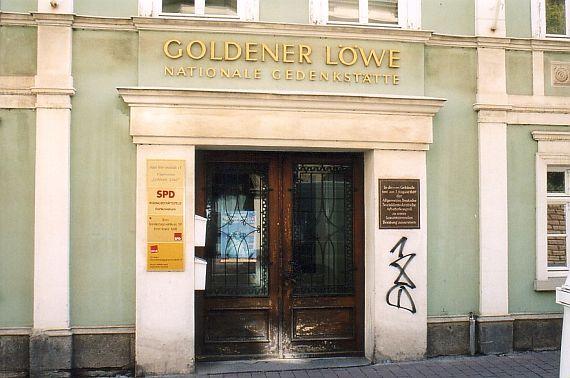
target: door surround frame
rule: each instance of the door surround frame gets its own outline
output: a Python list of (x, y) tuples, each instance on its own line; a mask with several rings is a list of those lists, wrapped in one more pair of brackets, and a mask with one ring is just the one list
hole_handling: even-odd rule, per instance
[[(137, 147), (136, 284), (136, 371), (158, 374), (186, 373), (193, 371), (195, 362), (194, 347), (177, 350), (180, 343), (194, 339), (193, 263), (194, 259), (194, 242), (189, 231), (186, 243), (186, 278), (192, 278), (182, 290), (176, 277), (185, 273), (146, 273), (146, 189), (144, 185), (146, 175), (145, 160), (164, 157), (184, 159), (187, 163), (187, 178), (186, 203), (193, 203), (195, 197), (194, 178), (195, 149), (269, 150), (319, 152), (364, 152), (365, 198), (365, 319), (365, 355), (372, 361), (422, 358), (427, 346), (427, 259), (426, 152), (433, 140), (433, 119), (446, 99), (418, 96), (370, 95), (329, 93), (241, 91), (131, 87), (118, 88), (119, 93), (130, 109), (130, 133)], [(378, 230), (378, 179), (394, 177), (420, 177), (420, 207), (422, 228), (418, 230)], [(384, 299), (395, 271), (389, 264), (393, 258), (388, 251), (400, 235), (409, 235), (408, 244), (419, 257), (410, 271), (416, 275), (418, 313), (408, 315), (405, 310), (387, 306)], [(169, 324), (163, 324), (159, 313), (171, 310), (163, 307), (165, 303), (174, 304), (182, 295), (192, 298)], [(160, 344), (165, 352), (160, 361), (149, 357), (151, 343)], [(146, 289), (158, 283), (162, 297), (153, 300)], [(189, 227), (193, 225), (193, 214), (187, 214)], [(183, 329), (192, 323), (192, 330)]]

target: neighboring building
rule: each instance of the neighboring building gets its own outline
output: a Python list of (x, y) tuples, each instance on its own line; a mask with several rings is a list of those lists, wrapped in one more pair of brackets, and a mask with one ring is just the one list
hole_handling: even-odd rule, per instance
[[(189, 373), (200, 359), (359, 355), (376, 362), (470, 353), (470, 313), (477, 315), (475, 347), (479, 354), (560, 347), (561, 309), (555, 302), (554, 291), (568, 273), (570, 190), (570, 0), (75, 0), (0, 0), (0, 374), (137, 370), (137, 374)], [(195, 247), (194, 214), (207, 217), (205, 247)], [(202, 283), (195, 273), (195, 254), (207, 260), (206, 291), (194, 291)]]

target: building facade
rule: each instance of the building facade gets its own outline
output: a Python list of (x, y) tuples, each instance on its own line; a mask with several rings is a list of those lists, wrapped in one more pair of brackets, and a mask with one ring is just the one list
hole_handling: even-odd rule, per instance
[(364, 356), (374, 362), (425, 358), (430, 356), (559, 348), (562, 310), (555, 302), (554, 289), (562, 284), (568, 272), (570, 180), (570, 0), (185, 0), (99, 0), (0, 0), (0, 246), (0, 374), (88, 374), (132, 371), (139, 375), (190, 373), (200, 360), (340, 356)]

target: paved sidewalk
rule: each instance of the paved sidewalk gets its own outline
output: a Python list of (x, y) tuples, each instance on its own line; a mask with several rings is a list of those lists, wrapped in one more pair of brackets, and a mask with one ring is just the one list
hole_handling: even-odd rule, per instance
[(558, 378), (560, 351), (547, 351), (545, 352), (536, 352), (516, 353), (500, 356), (454, 357), (435, 358), (422, 361), (372, 365), (356, 367), (307, 370), (291, 370), (275, 372), (237, 373), (213, 375), (209, 376), (225, 378), (318, 378), (326, 377), (351, 378), (386, 377), (547, 377)]

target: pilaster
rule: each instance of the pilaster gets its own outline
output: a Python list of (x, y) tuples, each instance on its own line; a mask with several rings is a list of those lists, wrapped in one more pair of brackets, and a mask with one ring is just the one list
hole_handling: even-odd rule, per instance
[(72, 339), (70, 329), (69, 296), (70, 182), (70, 121), (71, 111), (70, 96), (74, 93), (71, 72), (72, 17), (69, 13), (73, 12), (71, 0), (61, 0), (54, 2), (38, 0), (38, 8), (41, 13), (33, 14), (37, 24), (38, 41), (37, 54), (37, 73), (32, 91), (36, 96), (36, 135), (34, 261), (34, 307), (33, 328), (30, 338), (30, 375), (35, 376), (69, 376), (71, 371)]
[(476, 35), (490, 37), (506, 37), (505, 8), (505, 0), (476, 0), (476, 23), (475, 27)]
[[(479, 296), (480, 328), (478, 332), (482, 353), (503, 353), (512, 350), (512, 342), (504, 343), (505, 335), (510, 335), (512, 341), (512, 321), (503, 321), (509, 313), (508, 292), (508, 200), (507, 185), (508, 181), (507, 170), (507, 122), (509, 109), (506, 88), (506, 54), (503, 48), (494, 48), (478, 47), (477, 103), (475, 108), (478, 112), (479, 200), (479, 269), (480, 273)], [(478, 35), (501, 37), (505, 36), (504, 0), (479, 0), (477, 4), (476, 30)], [(502, 321), (498, 323), (494, 320), (500, 316)]]
[[(427, 217), (426, 194), (426, 151), (371, 150), (365, 153), (365, 217), (366, 231), (365, 260), (365, 336), (365, 355), (374, 362), (389, 360), (411, 360), (424, 358), (427, 350)], [(379, 179), (419, 179), (419, 191), (420, 229), (379, 229), (379, 211), (380, 206)]]

